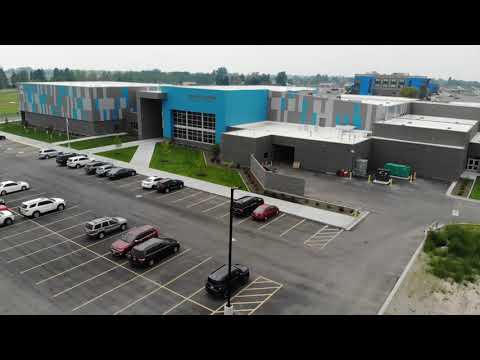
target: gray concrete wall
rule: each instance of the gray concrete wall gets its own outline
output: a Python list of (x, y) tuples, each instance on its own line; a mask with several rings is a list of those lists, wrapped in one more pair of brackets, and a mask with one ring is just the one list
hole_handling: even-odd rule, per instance
[(265, 170), (257, 160), (254, 156), (250, 156), (250, 169), (257, 179), (266, 190), (272, 190), (285, 193), (299, 195), (304, 195), (305, 191), (305, 180), (301, 178), (279, 174), (273, 173)]
[(137, 102), (140, 106), (137, 105), (138, 111), (137, 117), (138, 125), (138, 133), (139, 139), (146, 139), (150, 138), (163, 137), (162, 105), (162, 100), (150, 99), (142, 98), (138, 98)]
[(436, 146), (430, 146), (422, 144), (410, 143), (387, 140), (373, 139), (371, 154), (369, 161), (369, 170), (373, 170), (383, 167), (385, 163), (392, 162), (409, 165), (416, 171), (417, 176), (421, 177), (447, 181), (451, 181), (455, 179), (465, 170), (467, 155), (467, 149), (462, 150)]
[(465, 146), (470, 140), (470, 133), (452, 131), (450, 130), (442, 130), (396, 125), (391, 125), (384, 123), (375, 123), (373, 129), (373, 136), (418, 142), (458, 146)]
[(463, 119), (474, 120), (480, 121), (480, 108), (464, 106), (443, 104), (439, 103), (423, 102), (412, 102), (410, 109), (412, 114), (434, 116)]
[[(69, 131), (71, 134), (75, 134), (87, 136), (91, 136), (107, 134), (126, 130), (126, 120), (114, 121), (99, 121), (93, 122), (73, 119), (69, 119)], [(46, 115), (37, 113), (26, 112), (24, 113), (25, 121), (29, 124), (39, 128), (46, 129), (50, 127), (54, 127), (55, 131), (66, 132), (66, 127), (65, 118), (50, 115)]]
[[(221, 151), (221, 156), (223, 161), (230, 161), (241, 166), (246, 167), (250, 166), (250, 154), (255, 154), (257, 157), (256, 150), (256, 143), (257, 139), (233, 135), (226, 133), (222, 134)], [(263, 159), (263, 156), (258, 158)]]

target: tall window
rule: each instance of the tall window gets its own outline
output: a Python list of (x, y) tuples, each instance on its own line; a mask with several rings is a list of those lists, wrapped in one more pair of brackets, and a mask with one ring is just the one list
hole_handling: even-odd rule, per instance
[(172, 110), (173, 128), (173, 138), (180, 139), (203, 143), (214, 144), (215, 140), (216, 116), (214, 114), (176, 110)]

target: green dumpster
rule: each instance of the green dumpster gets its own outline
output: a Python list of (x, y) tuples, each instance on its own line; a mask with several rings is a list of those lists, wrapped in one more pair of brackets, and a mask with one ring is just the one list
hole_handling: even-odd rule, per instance
[(410, 166), (394, 163), (385, 163), (384, 168), (390, 171), (391, 176), (401, 177), (403, 178), (407, 178), (411, 175), (412, 171)]

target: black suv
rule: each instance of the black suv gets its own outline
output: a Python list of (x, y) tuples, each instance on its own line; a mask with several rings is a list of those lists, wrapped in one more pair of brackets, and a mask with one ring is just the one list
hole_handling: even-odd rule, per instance
[[(228, 296), (227, 280), (228, 276), (228, 265), (223, 265), (209, 275), (205, 287), (206, 291), (211, 294), (215, 296), (221, 296), (225, 298)], [(248, 283), (249, 277), (249, 271), (248, 267), (238, 264), (233, 264), (231, 268), (231, 292)]]
[(109, 164), (106, 162), (94, 160), (93, 161), (85, 165), (84, 169), (86, 174), (89, 175), (95, 174), (97, 167)]
[(166, 178), (159, 181), (158, 180), (157, 187), (157, 192), (167, 193), (173, 190), (181, 189), (185, 186), (184, 185), (183, 181), (179, 180), (170, 179)]
[(174, 253), (178, 252), (180, 248), (180, 245), (175, 239), (163, 237), (161, 238), (152, 238), (132, 248), (132, 249), (127, 255), (132, 265), (152, 266), (158, 261)]
[(250, 216), (255, 209), (259, 206), (264, 204), (263, 198), (252, 196), (244, 196), (233, 201), (233, 213), (238, 216)]
[(67, 160), (72, 157), (83, 155), (85, 154), (78, 154), (74, 152), (66, 152), (64, 153), (59, 153), (56, 158), (56, 161), (59, 166), (66, 166)]

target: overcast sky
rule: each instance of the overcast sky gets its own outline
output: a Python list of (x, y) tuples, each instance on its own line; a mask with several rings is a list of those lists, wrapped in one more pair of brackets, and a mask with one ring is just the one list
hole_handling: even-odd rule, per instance
[(302, 46), (272, 46), (258, 45), (252, 46), (208, 45), (186, 45), (174, 46), (170, 45), (114, 46), (97, 45), (93, 46), (44, 46), (40, 45), (28, 46), (12, 46), (0, 45), (0, 66), (5, 69), (26, 66), (37, 68), (57, 68), (115, 70), (142, 70), (155, 68), (165, 71), (209, 72), (221, 66), (226, 66), (229, 72), (247, 73), (252, 72), (276, 73), (282, 71), (292, 74), (306, 75), (321, 74), (350, 76), (358, 72), (377, 71), (383, 73), (400, 72), (444, 78), (451, 76), (456, 79), (480, 81), (480, 46), (373, 46), (369, 45), (355, 46)]

